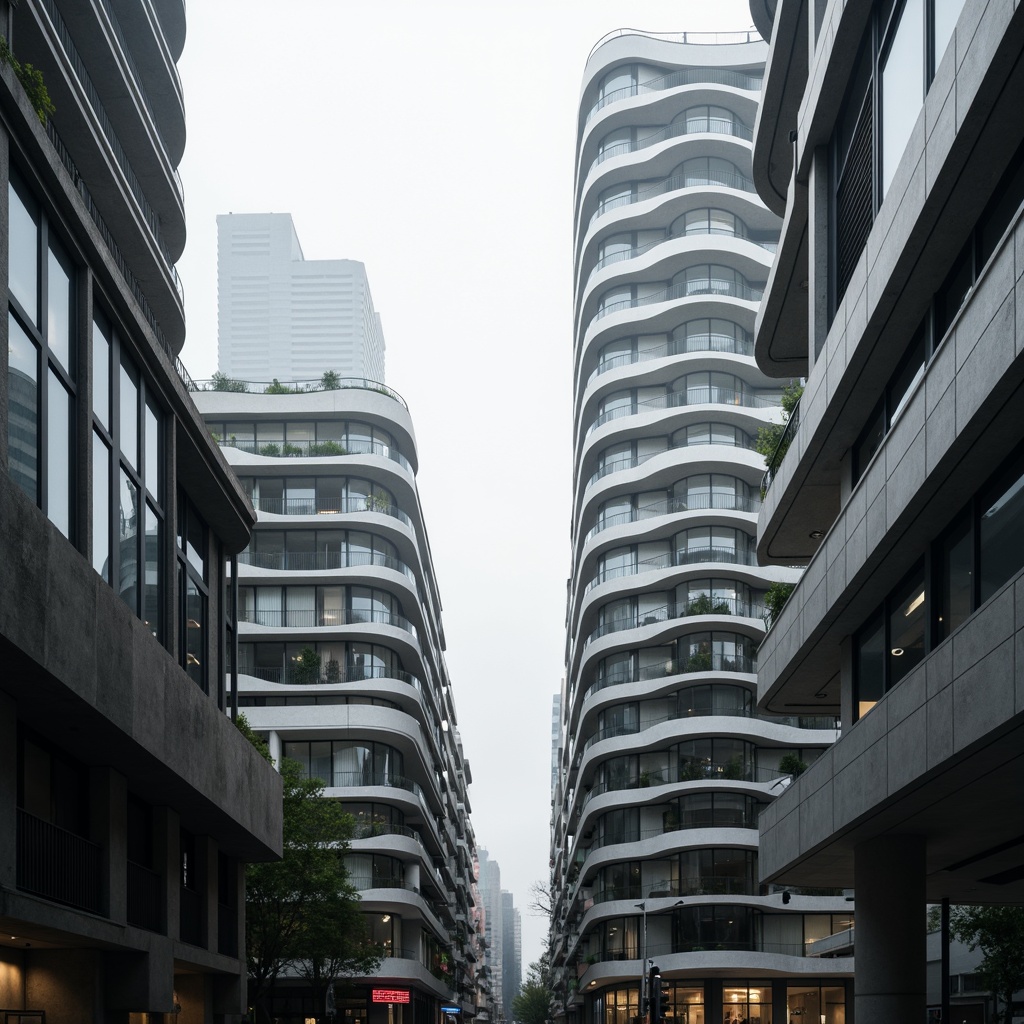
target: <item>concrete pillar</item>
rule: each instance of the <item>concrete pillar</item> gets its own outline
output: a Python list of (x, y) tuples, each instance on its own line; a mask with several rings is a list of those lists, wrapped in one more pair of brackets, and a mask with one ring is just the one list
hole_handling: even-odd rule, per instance
[(11, 891), (16, 890), (17, 804), (18, 774), (17, 706), (15, 701), (0, 690), (0, 889)]
[(926, 1008), (926, 930), (923, 925), (925, 910), (925, 840), (923, 836), (880, 836), (856, 847), (854, 868), (856, 901), (856, 968), (854, 986), (857, 1024), (890, 1024), (897, 1021), (924, 1020)]
[(127, 787), (125, 778), (108, 767), (90, 767), (90, 837), (103, 851), (101, 859), (101, 905), (106, 908), (106, 916), (115, 923), (124, 924), (127, 920)]

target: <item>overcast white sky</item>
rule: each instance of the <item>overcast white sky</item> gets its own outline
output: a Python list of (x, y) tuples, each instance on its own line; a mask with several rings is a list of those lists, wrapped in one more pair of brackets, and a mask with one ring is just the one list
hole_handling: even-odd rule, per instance
[(291, 212), (306, 257), (363, 260), (387, 341), (386, 378), (409, 402), (418, 438), (419, 485), (444, 608), (448, 664), (456, 698), (459, 729), (474, 778), (470, 793), (476, 841), (500, 864), (502, 881), (523, 913), (523, 969), (541, 955), (547, 921), (530, 914), (530, 885), (548, 880), (550, 709), (564, 672), (564, 627), (571, 485), (571, 205), (576, 108), (587, 55), (600, 36), (622, 26), (654, 31), (736, 30), (751, 27), (747, 0), (518, 0), (442, 2), (427, 0), (205, 0), (188, 6), (188, 41), (179, 67), (185, 91), (188, 143), (183, 164), (189, 242), (179, 268), (185, 285), (188, 334), (182, 358), (194, 379), (210, 377), (216, 366), (216, 214), (228, 212)]

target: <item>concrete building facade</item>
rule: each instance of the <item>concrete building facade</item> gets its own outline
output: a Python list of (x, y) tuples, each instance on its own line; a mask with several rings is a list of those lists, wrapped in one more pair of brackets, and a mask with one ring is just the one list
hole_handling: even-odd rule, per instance
[[(13, 54), (0, 69), (0, 229), (5, 305), (0, 393), (0, 581), (0, 1004), (8, 1019), (73, 1024), (168, 1014), (196, 1024), (244, 1014), (244, 863), (281, 854), (281, 781), (225, 716), (224, 653), (231, 624), (227, 599), (230, 560), (247, 544), (255, 515), (189, 399), (189, 378), (176, 359), (184, 338), (184, 313), (174, 262), (184, 247), (185, 225), (177, 166), (186, 139), (181, 89), (175, 65), (185, 41), (185, 9), (180, 0), (86, 4), (64, 0), (0, 3), (0, 27)], [(30, 64), (42, 75), (52, 110), (23, 70)]]
[(761, 816), (761, 877), (776, 884), (855, 886), (857, 902), (857, 1024), (924, 1019), (926, 1000), (925, 902), (1020, 904), (1024, 899), (1021, 827), (1024, 792), (1023, 532), (1024, 338), (1021, 327), (1024, 173), (1019, 98), (1024, 77), (1024, 13), (1014, 3), (919, 0), (900, 2), (784, 0), (750, 5), (759, 26), (772, 40), (752, 158), (759, 194), (785, 219), (779, 250), (758, 319), (755, 343), (758, 364), (773, 376), (806, 376), (806, 390), (773, 466), (758, 526), (758, 552), (765, 562), (806, 563), (806, 572), (760, 648), (759, 704), (767, 710), (827, 710), (842, 716), (842, 738)]
[(364, 264), (350, 259), (305, 259), (290, 214), (228, 214), (218, 216), (218, 370), (229, 377), (254, 381), (319, 379), (326, 370), (345, 378), (385, 379), (385, 343), (379, 314), (375, 311)]
[(608, 1024), (644, 1015), (647, 969), (660, 967), (667, 1018), (697, 1024), (752, 1020), (782, 1024), (801, 1015), (843, 1024), (852, 965), (848, 937), (853, 915), (841, 889), (788, 889), (759, 884), (757, 819), (791, 781), (793, 768), (817, 759), (835, 738), (833, 716), (764, 716), (755, 711), (757, 649), (765, 631), (764, 596), (771, 585), (796, 581), (794, 568), (758, 566), (754, 548), (763, 458), (752, 448), (759, 429), (778, 418), (782, 389), (753, 363), (753, 323), (779, 235), (779, 220), (756, 194), (750, 177), (751, 143), (767, 46), (755, 37), (662, 36), (622, 30), (598, 42), (586, 64), (580, 104), (575, 191), (574, 495), (561, 764), (553, 801), (552, 858), (554, 905), (552, 952), (558, 1020)]
[[(437, 1024), (443, 1013), (470, 1018), (478, 1014), (477, 974), (484, 955), (473, 912), (476, 854), (468, 794), (472, 774), (459, 737), (453, 692), (446, 668), (440, 598), (416, 483), (418, 460), (412, 421), (403, 398), (383, 384), (358, 379), (329, 390), (280, 394), (201, 392), (194, 397), (259, 517), (250, 543), (238, 558), (238, 702), (254, 730), (267, 737), (273, 758), (291, 757), (357, 820), (357, 833), (345, 862), (373, 939), (384, 947), (386, 956), (375, 976), (347, 979), (336, 995), (337, 1010), (351, 1024)], [(322, 1015), (300, 978), (288, 977), (271, 996), (271, 1015), (285, 1022)]]

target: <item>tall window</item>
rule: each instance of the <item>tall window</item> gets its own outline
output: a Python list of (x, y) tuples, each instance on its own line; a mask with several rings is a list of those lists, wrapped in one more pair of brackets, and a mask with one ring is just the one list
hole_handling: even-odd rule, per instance
[(162, 642), (165, 638), (162, 608), (163, 579), (160, 554), (166, 517), (162, 481), (162, 412), (123, 340), (121, 333), (101, 311), (96, 310), (93, 323), (93, 428), (92, 565)]
[(8, 469), (12, 478), (68, 538), (75, 541), (74, 438), (74, 411), (77, 388), (76, 352), (77, 348), (75, 274), (69, 257), (52, 230), (48, 216), (17, 177), (12, 175), (8, 190), (9, 208), (9, 344)]
[(209, 542), (207, 526), (185, 494), (180, 491), (179, 498), (177, 543), (179, 622), (179, 661), (188, 674), (204, 691), (208, 693), (209, 675), (207, 652), (209, 588)]
[(875, 214), (892, 182), (937, 67), (949, 43), (965, 0), (879, 0), (863, 41), (832, 138), (831, 159), (833, 250), (831, 266), (832, 313), (841, 301), (867, 239)]

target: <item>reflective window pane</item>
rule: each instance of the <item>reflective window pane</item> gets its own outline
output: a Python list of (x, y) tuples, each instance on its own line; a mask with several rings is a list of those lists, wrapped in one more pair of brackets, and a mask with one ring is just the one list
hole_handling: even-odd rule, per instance
[(38, 268), (38, 255), (39, 233), (38, 214), (33, 204), (30, 210), (13, 185), (9, 184), (9, 257), (8, 278), (9, 290), (33, 323), (37, 322)]
[(38, 503), (38, 471), (39, 449), (38, 412), (39, 401), (38, 386), (38, 350), (13, 315), (9, 314), (9, 354), (8, 459), (10, 475), (34, 503)]
[(158, 517), (152, 508), (146, 505), (145, 568), (143, 603), (143, 614), (144, 620), (154, 636), (159, 639), (163, 636), (161, 607), (161, 574), (160, 547), (161, 525)]
[(951, 38), (960, 14), (963, 8), (965, 0), (934, 0), (934, 64), (936, 68), (940, 63)]
[(73, 378), (75, 373), (73, 336), (74, 312), (72, 281), (64, 261), (51, 244), (48, 254), (47, 303), (47, 341), (51, 354)]
[(119, 496), (118, 567), (118, 590), (123, 600), (133, 609), (137, 611), (138, 601), (138, 562), (139, 500), (138, 489), (122, 467), (120, 478)]
[(109, 584), (110, 528), (109, 490), (110, 486), (110, 455), (108, 447), (102, 438), (95, 431), (93, 435), (92, 510), (92, 566)]
[(981, 506), (983, 510), (980, 523), (980, 601), (984, 602), (1024, 566), (1024, 466), (1019, 458), (982, 496)]
[(108, 430), (110, 429), (110, 344), (109, 339), (99, 321), (93, 321), (93, 412), (99, 422)]
[(123, 456), (132, 468), (139, 467), (139, 444), (138, 375), (130, 360), (126, 356), (122, 355), (119, 379), (120, 447)]
[(887, 191), (909, 139), (920, 110), (924, 91), (924, 0), (906, 0), (895, 34), (881, 70), (882, 138), (882, 168), (881, 187), (883, 196)]
[(185, 667), (190, 677), (200, 686), (205, 686), (205, 641), (206, 599), (192, 579), (186, 577)]
[(66, 537), (70, 537), (73, 490), (71, 476), (71, 440), (71, 397), (55, 372), (51, 369), (48, 375), (47, 438), (46, 476), (47, 482), (47, 516)]
[(147, 399), (145, 410), (145, 481), (146, 489), (159, 501), (161, 500), (160, 481), (161, 470), (160, 447), (160, 423), (158, 415), (151, 401)]
[(886, 689), (891, 688), (913, 668), (923, 660), (925, 653), (925, 631), (928, 606), (923, 571), (916, 575), (894, 595), (890, 609), (889, 626), (889, 676)]

